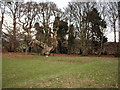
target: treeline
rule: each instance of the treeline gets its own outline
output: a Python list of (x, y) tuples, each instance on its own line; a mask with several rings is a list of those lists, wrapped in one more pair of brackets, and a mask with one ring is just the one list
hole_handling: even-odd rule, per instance
[(28, 51), (33, 52), (40, 52), (42, 48), (36, 45), (30, 45), (30, 42), (35, 39), (41, 41), (45, 43), (49, 46), (53, 45), (54, 49), (52, 52), (55, 53), (77, 54), (87, 55), (90, 54), (96, 54), (100, 55), (105, 52), (103, 50), (104, 43), (108, 41), (107, 40), (105, 33), (108, 29), (109, 27), (114, 33), (114, 42), (116, 42), (117, 20), (118, 22), (118, 3), (116, 2), (106, 2), (102, 3), (90, 2), (69, 2), (68, 6), (62, 10), (58, 8), (54, 2), (25, 2), (27, 3), (21, 2), (7, 2), (1, 1), (0, 4), (1, 8), (1, 12), (2, 38), (2, 45), (3, 51), (16, 52), (25, 52), (28, 47)]

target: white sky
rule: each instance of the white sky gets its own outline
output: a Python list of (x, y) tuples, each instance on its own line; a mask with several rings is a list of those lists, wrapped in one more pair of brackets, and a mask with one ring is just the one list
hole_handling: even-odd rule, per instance
[(50, 0), (48, 1), (52, 1), (56, 3), (58, 7), (62, 9), (62, 8), (67, 6), (68, 2), (72, 1), (70, 0)]
[[(106, 34), (106, 38), (107, 37), (109, 42), (114, 42), (114, 32), (110, 32)], [(119, 39), (119, 34), (120, 33), (116, 32), (116, 38), (117, 38), (116, 40), (118, 43)]]

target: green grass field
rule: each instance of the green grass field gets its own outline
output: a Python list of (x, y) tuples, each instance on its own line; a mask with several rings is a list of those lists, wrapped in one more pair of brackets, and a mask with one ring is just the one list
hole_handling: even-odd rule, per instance
[(46, 57), (42, 56), (38, 56), (34, 56), (13, 57), (3, 57), (2, 63), (2, 87), (5, 88), (117, 88), (118, 86), (118, 60), (117, 58), (113, 58), (93, 57), (72, 57), (52, 56)]

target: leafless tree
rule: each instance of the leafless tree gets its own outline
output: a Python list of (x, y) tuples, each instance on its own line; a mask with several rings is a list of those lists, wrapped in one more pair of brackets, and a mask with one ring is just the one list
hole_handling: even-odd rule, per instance
[(68, 22), (69, 24), (73, 24), (75, 27), (76, 28), (74, 32), (76, 32), (77, 39), (79, 39), (81, 43), (80, 47), (82, 50), (84, 55), (88, 53), (88, 48), (85, 48), (90, 46), (89, 43), (90, 45), (89, 41), (90, 43), (89, 39), (91, 38), (90, 30), (89, 26), (90, 28), (90, 24), (86, 21), (85, 17), (86, 17), (88, 12), (93, 8), (96, 3), (90, 2), (69, 2), (68, 7), (68, 9), (67, 7), (65, 11), (66, 15), (66, 18), (68, 18)]
[[(32, 38), (31, 35), (32, 32), (31, 29), (32, 28), (34, 27), (34, 18), (36, 17), (37, 13), (37, 3), (33, 2), (29, 2), (21, 4), (20, 9), (19, 7), (20, 10), (18, 11), (22, 12), (20, 14), (22, 15), (19, 15), (19, 21), (22, 26), (22, 27), (24, 31), (25, 34), (26, 32), (27, 36)], [(21, 17), (23, 18), (20, 18)]]
[(17, 21), (18, 17), (17, 16), (19, 12), (18, 13), (19, 5), (20, 5), (19, 2), (13, 2), (15, 1), (10, 2), (6, 2), (6, 16), (9, 16), (4, 18), (9, 19), (9, 21), (13, 21), (12, 22), (10, 26), (10, 22), (6, 21), (4, 23), (4, 29), (8, 30), (7, 31), (7, 33), (5, 32), (3, 32), (5, 35), (9, 37), (9, 42), (11, 45), (11, 51), (16, 51), (18, 44), (18, 40), (17, 42), (18, 34), (17, 36), (18, 32)]
[(107, 5), (109, 9), (108, 14), (109, 12), (109, 20), (111, 24), (112, 29), (113, 27), (114, 35), (114, 42), (116, 42), (116, 31), (117, 27), (116, 29), (118, 17), (118, 3), (116, 2), (109, 2)]
[[(118, 24), (119, 22), (119, 29), (120, 27), (120, 0), (118, 3), (118, 10), (119, 20)], [(119, 44), (120, 42), (120, 29), (119, 31)]]
[(0, 17), (1, 15), (0, 27), (0, 38), (2, 34), (2, 27), (4, 19), (5, 9), (5, 2), (4, 1), (0, 1), (0, 12), (1, 10), (0, 15), (1, 13)]
[(51, 2), (40, 2), (38, 5), (38, 9), (37, 13), (38, 11), (36, 18), (36, 22), (38, 22), (42, 25), (40, 26), (43, 26), (45, 33), (47, 33), (51, 32), (51, 29), (50, 28), (52, 27), (55, 17), (61, 13), (61, 12), (57, 7), (55, 3)]

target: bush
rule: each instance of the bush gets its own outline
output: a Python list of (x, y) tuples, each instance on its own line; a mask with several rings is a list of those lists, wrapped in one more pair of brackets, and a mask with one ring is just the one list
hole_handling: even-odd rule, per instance
[(106, 51), (104, 52), (102, 52), (101, 55), (108, 55)]
[(120, 57), (120, 53), (117, 52), (113, 55), (116, 57)]

